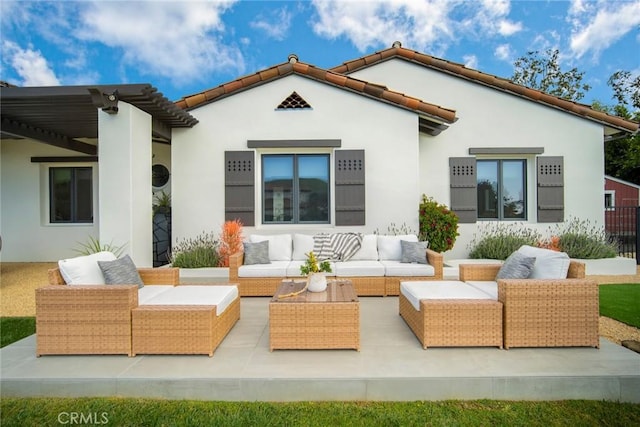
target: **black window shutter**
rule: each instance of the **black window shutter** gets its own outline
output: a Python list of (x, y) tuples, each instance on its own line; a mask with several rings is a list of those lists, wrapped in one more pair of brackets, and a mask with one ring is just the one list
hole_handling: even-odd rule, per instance
[(360, 225), (365, 225), (365, 150), (335, 150), (335, 223), (337, 226)]
[(455, 212), (459, 219), (459, 223), (475, 223), (477, 219), (477, 184), (476, 161), (474, 157), (453, 157), (449, 159), (450, 169), (450, 196), (451, 200), (450, 205), (451, 210)]
[(246, 226), (255, 226), (255, 164), (253, 151), (225, 151), (225, 220), (233, 220), (238, 219)]
[(537, 158), (537, 218), (538, 222), (564, 222), (564, 176), (563, 157), (559, 156), (557, 157), (545, 156)]

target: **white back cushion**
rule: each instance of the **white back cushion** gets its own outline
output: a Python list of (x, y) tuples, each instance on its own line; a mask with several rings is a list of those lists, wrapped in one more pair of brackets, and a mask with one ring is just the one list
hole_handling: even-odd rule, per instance
[(536, 260), (529, 278), (546, 279), (566, 279), (569, 267), (570, 259), (566, 253), (554, 251), (549, 249), (540, 248), (524, 245), (516, 251), (527, 257), (535, 257)]
[(362, 240), (361, 247), (349, 260), (367, 260), (374, 261), (378, 260), (377, 237), (375, 234), (365, 234)]
[(116, 260), (116, 256), (112, 252), (103, 251), (89, 255), (66, 259), (58, 261), (60, 272), (66, 283), (70, 285), (94, 285), (105, 284), (105, 279), (97, 261), (111, 261)]
[(297, 233), (293, 235), (293, 251), (292, 260), (306, 260), (306, 254), (314, 250), (314, 239), (312, 235), (297, 234)]
[(269, 259), (272, 261), (290, 261), (292, 258), (292, 238), (290, 234), (266, 235), (254, 235), (256, 234), (250, 236), (250, 241), (254, 243), (260, 242), (265, 240), (269, 241)]
[(403, 240), (411, 242), (418, 242), (418, 237), (415, 235), (409, 235), (387, 236), (379, 235), (377, 238), (378, 251), (380, 260), (387, 260), (400, 261), (402, 252), (400, 240)]

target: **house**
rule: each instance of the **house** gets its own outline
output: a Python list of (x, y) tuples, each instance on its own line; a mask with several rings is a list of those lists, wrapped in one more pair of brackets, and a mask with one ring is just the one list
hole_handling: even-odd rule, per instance
[(626, 206), (640, 206), (640, 185), (625, 181), (605, 174), (605, 193), (604, 197), (605, 209)]
[[(638, 131), (638, 124), (511, 83), (507, 80), (405, 48), (396, 42), (392, 47), (325, 70), (291, 55), (282, 63), (213, 88), (181, 98), (175, 104), (161, 103), (166, 111), (146, 111), (132, 99), (119, 98), (117, 114), (109, 114), (109, 90), (93, 89), (98, 109), (98, 132), (89, 143), (98, 147), (99, 165), (89, 162), (94, 178), (94, 210), (100, 217), (80, 232), (76, 224), (50, 224), (52, 167), (56, 162), (43, 161), (35, 168), (32, 159), (73, 156), (73, 147), (60, 148), (27, 140), (2, 140), (2, 255), (4, 260), (58, 260), (82, 233), (96, 233), (103, 240), (128, 243), (137, 263), (148, 263), (146, 233), (150, 229), (153, 164), (163, 164), (171, 174), (165, 188), (171, 190), (173, 241), (194, 237), (205, 231), (216, 231), (226, 219), (241, 218), (247, 233), (346, 231), (385, 233), (392, 223), (418, 229), (418, 207), (422, 193), (451, 207), (460, 217), (460, 237), (446, 258), (463, 258), (478, 227), (495, 222), (523, 222), (544, 232), (551, 225), (573, 216), (604, 225), (602, 182), (605, 140)], [(57, 240), (33, 253), (39, 237), (45, 231)], [(35, 218), (24, 224), (24, 209), (14, 204), (19, 200)], [(164, 139), (157, 141), (151, 129), (164, 128)], [(160, 120), (168, 112), (181, 120)], [(0, 90), (4, 107), (6, 88)], [(1, 114), (5, 132), (5, 110)]]
[(630, 254), (637, 251), (636, 243), (637, 239), (637, 234), (638, 214), (640, 211), (640, 186), (605, 174), (605, 185), (604, 204), (605, 210), (605, 230), (611, 237), (617, 240), (622, 254)]

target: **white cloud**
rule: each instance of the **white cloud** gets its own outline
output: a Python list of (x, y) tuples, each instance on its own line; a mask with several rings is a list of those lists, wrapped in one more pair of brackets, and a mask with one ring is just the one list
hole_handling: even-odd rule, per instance
[(509, 44), (502, 44), (497, 47), (494, 51), (494, 56), (498, 58), (500, 60), (505, 61), (513, 64), (513, 60), (514, 52)]
[(567, 19), (573, 26), (570, 44), (571, 50), (578, 59), (591, 51), (594, 58), (598, 58), (601, 52), (606, 49), (629, 32), (636, 31), (640, 25), (640, 0), (625, 2), (599, 2), (595, 4), (586, 4), (581, 1), (573, 1)]
[(506, 19), (510, 12), (510, 2), (505, 0), (484, 0), (480, 2), (472, 2), (461, 0), (382, 0), (372, 1), (314, 0), (312, 4), (316, 13), (313, 28), (317, 35), (331, 39), (346, 37), (361, 51), (380, 46), (389, 47), (394, 40), (399, 40), (408, 48), (425, 51), (437, 55), (443, 54), (447, 47), (463, 36), (484, 37), (509, 36), (521, 31), (523, 24)]
[(522, 30), (522, 24), (519, 22), (515, 23), (507, 20), (503, 20), (498, 23), (498, 33), (504, 36), (509, 36), (514, 34)]
[[(79, 19), (81, 23), (76, 35), (81, 40), (99, 42), (121, 51), (123, 64), (133, 67), (143, 74), (152, 74), (168, 77), (178, 84), (204, 78), (210, 72), (222, 70), (237, 72), (244, 72), (244, 60), (238, 48), (223, 43), (222, 38), (225, 28), (221, 18), (222, 14), (232, 5), (234, 1), (216, 2), (148, 2), (94, 2), (87, 4), (80, 12)], [(114, 64), (112, 68), (116, 69), (121, 64)]]
[(259, 16), (249, 24), (252, 28), (264, 31), (268, 37), (281, 41), (285, 39), (291, 25), (292, 15), (286, 8), (287, 7), (272, 11), (269, 17)]
[(314, 32), (320, 36), (330, 39), (346, 37), (361, 51), (381, 45), (390, 47), (393, 41), (400, 40), (404, 46), (415, 49), (428, 51), (438, 50), (450, 43), (454, 36), (449, 16), (453, 3), (445, 0), (404, 0), (367, 2), (336, 0), (313, 0), (313, 4), (317, 16), (313, 25)]
[(2, 48), (3, 61), (13, 68), (22, 80), (14, 83), (21, 86), (57, 86), (61, 83), (51, 68), (49, 64), (40, 51), (35, 50), (30, 46), (24, 49), (14, 42), (4, 40)]
[(464, 55), (463, 58), (465, 67), (473, 69), (477, 69), (478, 67), (478, 57), (475, 55)]

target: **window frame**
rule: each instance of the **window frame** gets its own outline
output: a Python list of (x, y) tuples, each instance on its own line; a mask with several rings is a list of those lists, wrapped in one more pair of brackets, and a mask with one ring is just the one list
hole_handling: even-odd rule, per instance
[[(498, 201), (497, 210), (497, 217), (482, 217), (479, 200), (479, 172), (477, 174), (476, 181), (476, 206), (477, 210), (476, 217), (477, 221), (528, 221), (529, 215), (528, 210), (529, 206), (528, 201), (528, 162), (526, 158), (476, 158), (476, 167), (478, 171), (480, 170), (479, 164), (485, 162), (495, 162), (497, 165), (497, 183), (498, 187), (496, 196)], [(504, 217), (504, 202), (502, 202), (504, 189), (504, 169), (503, 164), (506, 162), (520, 162), (522, 166), (522, 174), (523, 208), (523, 217), (515, 218)]]
[[(332, 157), (330, 153), (322, 152), (296, 153), (287, 152), (279, 153), (275, 152), (273, 153), (262, 153), (260, 156), (260, 166), (261, 172), (260, 183), (261, 187), (260, 196), (260, 206), (261, 204), (260, 220), (261, 224), (266, 226), (277, 225), (302, 225), (331, 224), (332, 216), (332, 185), (331, 162)], [(316, 157), (323, 158), (326, 162), (327, 184), (327, 219), (322, 221), (300, 221), (300, 175), (298, 159), (304, 157)], [(291, 196), (292, 202), (292, 221), (266, 221), (266, 205), (265, 160), (271, 157), (284, 157), (291, 158), (293, 163)]]
[[(92, 166), (50, 166), (48, 169), (48, 223), (54, 225), (67, 225), (78, 224), (85, 225), (94, 223), (95, 214), (94, 197), (94, 171)], [(56, 199), (55, 194), (56, 192), (54, 178), (54, 174), (59, 170), (69, 170), (71, 175), (70, 184), (70, 220), (56, 220), (54, 211)], [(90, 220), (79, 219), (78, 210), (78, 202), (79, 194), (78, 185), (79, 177), (78, 172), (82, 170), (89, 173), (90, 180), (88, 200), (90, 208)]]

